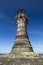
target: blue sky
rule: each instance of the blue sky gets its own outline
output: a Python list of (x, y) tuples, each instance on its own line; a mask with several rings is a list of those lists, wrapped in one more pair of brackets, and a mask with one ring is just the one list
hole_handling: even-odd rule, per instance
[(27, 25), (27, 29), (29, 38), (34, 51), (34, 52), (43, 53), (43, 0), (0, 0), (0, 53), (9, 53), (11, 50), (12, 46), (13, 46), (16, 34), (16, 32), (17, 26), (15, 21), (14, 18), (17, 13), (18, 10), (21, 9), (25, 9), (27, 13), (27, 14), (30, 18), (30, 21)]

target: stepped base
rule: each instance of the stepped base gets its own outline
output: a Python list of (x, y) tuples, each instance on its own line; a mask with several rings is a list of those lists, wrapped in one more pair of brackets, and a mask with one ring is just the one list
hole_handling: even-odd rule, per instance
[(12, 54), (0, 55), (0, 65), (43, 65), (43, 56), (39, 56), (38, 54), (31, 52), (27, 53), (27, 52), (23, 53), (22, 53), (18, 55), (19, 54), (14, 55), (16, 54)]

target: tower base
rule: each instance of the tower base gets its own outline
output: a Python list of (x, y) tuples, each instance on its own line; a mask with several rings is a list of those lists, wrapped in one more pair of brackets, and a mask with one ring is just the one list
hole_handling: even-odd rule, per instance
[(14, 55), (16, 54), (12, 54), (0, 55), (0, 65), (43, 65), (43, 56), (39, 56), (39, 55), (33, 52), (29, 52), (29, 53), (26, 52), (24, 53)]

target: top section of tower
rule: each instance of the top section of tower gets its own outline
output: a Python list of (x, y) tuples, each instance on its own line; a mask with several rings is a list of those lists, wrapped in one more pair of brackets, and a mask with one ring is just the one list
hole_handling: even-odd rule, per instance
[(18, 13), (21, 13), (26, 14), (26, 11), (24, 9), (20, 9), (19, 11), (18, 9)]
[(18, 15), (17, 13), (16, 18), (20, 20), (21, 19), (26, 21), (27, 23), (28, 19), (28, 16), (27, 18), (26, 11), (24, 9), (20, 9), (19, 11), (18, 9)]

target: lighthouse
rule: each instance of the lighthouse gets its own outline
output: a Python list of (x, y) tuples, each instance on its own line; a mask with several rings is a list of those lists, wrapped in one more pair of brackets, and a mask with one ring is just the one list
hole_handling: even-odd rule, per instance
[(29, 20), (27, 19), (29, 19), (27, 15), (26, 16), (26, 11), (22, 9), (21, 8), (18, 12), (18, 14), (16, 16), (16, 20), (17, 28), (17, 32), (14, 44), (12, 48), (12, 51), (10, 52), (14, 53), (27, 52), (33, 52), (33, 48), (32, 47), (27, 33), (27, 29), (26, 26)]

